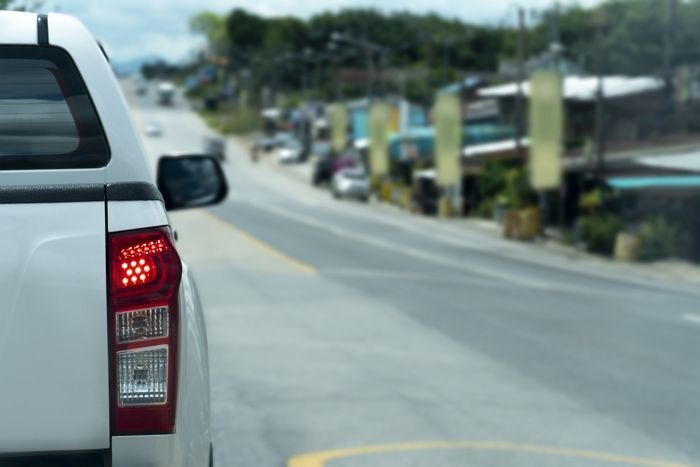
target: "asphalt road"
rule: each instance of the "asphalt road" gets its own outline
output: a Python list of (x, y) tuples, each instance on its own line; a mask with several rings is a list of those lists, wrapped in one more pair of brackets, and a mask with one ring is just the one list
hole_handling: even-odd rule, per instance
[[(682, 281), (650, 280), (623, 268), (556, 256), (440, 222), (414, 217), (385, 208), (338, 201), (269, 163), (252, 164), (241, 146), (230, 140), (226, 170), (231, 190), (230, 200), (215, 208), (171, 215), (180, 236), (180, 251), (195, 273), (206, 310), (210, 346), (213, 422), (216, 466), (235, 466), (450, 466), (673, 465), (700, 463), (700, 373), (695, 365), (700, 354), (700, 293)], [(174, 108), (157, 108), (152, 95), (129, 98), (139, 127), (155, 122), (164, 130), (162, 136), (144, 139), (152, 156), (173, 150), (200, 152), (206, 127), (180, 100)]]

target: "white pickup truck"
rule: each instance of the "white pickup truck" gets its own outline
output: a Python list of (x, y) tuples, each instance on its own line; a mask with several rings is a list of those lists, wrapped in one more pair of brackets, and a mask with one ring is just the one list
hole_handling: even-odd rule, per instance
[(190, 272), (179, 256), (165, 210), (214, 204), (225, 198), (228, 189), (218, 160), (206, 155), (166, 157), (158, 162), (157, 185), (117, 82), (98, 44), (78, 20), (65, 15), (0, 12), (0, 466), (64, 466), (163, 467), (212, 465), (207, 342), (203, 314)]

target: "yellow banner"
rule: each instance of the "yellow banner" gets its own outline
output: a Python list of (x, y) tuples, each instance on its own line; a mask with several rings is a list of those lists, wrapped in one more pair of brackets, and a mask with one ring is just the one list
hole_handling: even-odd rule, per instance
[(391, 121), (390, 130), (392, 133), (396, 133), (400, 131), (400, 120), (401, 116), (400, 109), (399, 107), (392, 107), (390, 111), (391, 115)]
[(531, 92), (529, 105), (530, 169), (530, 176), (532, 187), (538, 190), (554, 189), (560, 186), (562, 175), (561, 163), (562, 143), (564, 124), (564, 114), (561, 79), (556, 72), (546, 71), (541, 71), (534, 74), (531, 80)]
[(458, 184), (461, 170), (460, 158), (462, 139), (461, 118), (459, 98), (454, 95), (442, 95), (438, 97), (433, 111), (435, 122), (435, 158), (437, 173), (437, 183), (443, 187), (453, 186)]
[(378, 103), (373, 105), (370, 111), (369, 122), (370, 150), (370, 162), (372, 175), (381, 176), (386, 175), (389, 170), (388, 143), (389, 125), (389, 110), (386, 104)]
[(330, 112), (331, 137), (332, 147), (335, 153), (340, 153), (346, 148), (347, 142), (347, 133), (349, 121), (347, 110), (342, 104), (336, 104), (331, 107)]

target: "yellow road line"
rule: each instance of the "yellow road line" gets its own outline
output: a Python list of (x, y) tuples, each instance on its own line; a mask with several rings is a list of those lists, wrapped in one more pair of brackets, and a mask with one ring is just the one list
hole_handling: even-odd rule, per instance
[(492, 451), (503, 451), (527, 453), (551, 456), (585, 459), (609, 463), (653, 467), (689, 467), (688, 465), (653, 459), (620, 455), (610, 453), (534, 445), (503, 442), (473, 441), (433, 441), (431, 442), (421, 442), (375, 445), (352, 448), (323, 451), (299, 455), (289, 459), (287, 465), (289, 467), (324, 467), (326, 462), (338, 459), (359, 456), (384, 453), (429, 450), (454, 449)]
[(223, 220), (211, 213), (206, 211), (201, 211), (205, 216), (232, 231), (239, 237), (253, 245), (270, 256), (282, 261), (293, 268), (307, 275), (312, 276), (316, 275), (317, 271), (314, 267), (294, 258), (293, 258), (278, 250), (248, 233)]

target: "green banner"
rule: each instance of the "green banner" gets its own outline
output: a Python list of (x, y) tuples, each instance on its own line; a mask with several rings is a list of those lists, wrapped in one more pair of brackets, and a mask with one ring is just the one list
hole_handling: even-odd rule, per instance
[(435, 160), (437, 172), (437, 183), (443, 187), (454, 186), (458, 184), (461, 170), (460, 157), (462, 140), (461, 135), (461, 116), (459, 98), (455, 95), (442, 95), (438, 97), (433, 110), (436, 130), (435, 149)]
[(554, 189), (560, 187), (562, 175), (561, 162), (562, 142), (564, 127), (564, 113), (562, 93), (562, 85), (560, 77), (556, 72), (548, 71), (541, 71), (534, 74), (531, 80), (531, 92), (529, 105), (530, 167), (530, 176), (532, 187), (538, 190)]
[(336, 104), (331, 106), (329, 114), (330, 118), (331, 132), (331, 139), (333, 151), (336, 153), (342, 152), (347, 146), (347, 134), (349, 122), (348, 114), (346, 108), (341, 104)]
[(370, 150), (370, 162), (372, 175), (379, 176), (386, 175), (389, 171), (388, 143), (389, 121), (389, 110), (386, 104), (378, 103), (373, 105), (370, 111), (369, 122)]

